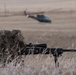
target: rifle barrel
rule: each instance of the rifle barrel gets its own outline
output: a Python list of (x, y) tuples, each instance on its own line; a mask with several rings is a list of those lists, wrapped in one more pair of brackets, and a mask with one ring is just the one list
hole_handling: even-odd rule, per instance
[(63, 52), (76, 52), (76, 49), (63, 49)]
[(60, 54), (62, 54), (64, 52), (76, 52), (76, 49), (69, 49), (57, 48), (48, 48), (47, 47), (46, 52), (45, 54), (49, 54), (51, 52), (53, 54), (56, 52)]

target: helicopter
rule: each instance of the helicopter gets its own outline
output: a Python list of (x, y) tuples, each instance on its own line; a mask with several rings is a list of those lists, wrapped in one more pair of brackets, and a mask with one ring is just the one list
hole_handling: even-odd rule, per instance
[[(51, 23), (51, 19), (47, 16), (45, 16), (44, 14), (40, 14), (45, 12), (42, 12), (36, 13), (36, 15), (32, 15), (28, 14), (25, 10), (24, 12), (25, 13), (23, 14), (29, 18), (31, 18), (43, 23), (43, 22), (46, 23)], [(34, 12), (33, 14), (35, 14)]]
[(22, 15), (27, 17), (30, 18), (34, 19), (41, 23), (41, 22), (44, 23), (51, 23), (52, 22), (50, 18), (47, 16), (43, 14), (47, 12), (48, 13), (50, 13), (55, 11), (59, 11), (61, 8), (57, 9), (56, 9), (48, 11), (42, 11), (32, 12), (28, 12), (28, 14), (26, 10), (17, 12), (12, 11), (14, 12), (12, 12), (5, 10), (4, 15), (0, 15), (0, 17), (5, 17), (18, 16), (22, 16)]

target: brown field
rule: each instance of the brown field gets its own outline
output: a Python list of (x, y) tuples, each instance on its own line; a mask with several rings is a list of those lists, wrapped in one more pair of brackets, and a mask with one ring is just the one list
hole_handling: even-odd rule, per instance
[[(21, 30), (24, 37), (25, 44), (26, 43), (45, 43), (49, 46), (47, 47), (54, 47), (59, 48), (57, 47), (66, 48), (72, 48), (76, 49), (76, 9), (75, 5), (76, 1), (74, 0), (73, 1), (71, 0), (70, 1), (66, 0), (67, 1), (61, 0), (63, 1), (59, 0), (55, 1), (52, 0), (52, 3), (51, 1), (46, 3), (35, 3), (37, 4), (31, 3), (15, 3), (16, 4), (12, 3), (6, 2), (5, 4), (7, 4), (7, 9), (10, 11), (15, 11), (17, 12), (25, 10), (27, 7), (28, 11), (48, 11), (44, 14), (50, 17), (49, 18), (53, 21), (52, 22), (51, 24), (44, 23), (40, 23), (37, 21), (30, 18), (28, 18), (24, 16), (16, 16), (4, 17), (0, 17), (0, 30), (11, 30), (16, 29)], [(50, 57), (50, 55), (46, 56), (45, 55), (41, 55), (33, 56), (35, 55), (29, 56), (27, 56), (23, 59), (25, 59), (24, 66), (19, 66), (23, 63), (18, 64), (16, 67), (12, 66), (12, 65), (14, 62), (8, 65), (7, 66), (7, 67), (3, 69), (2, 67), (0, 70), (1, 74), (0, 75), (32, 75), (76, 75), (76, 53), (64, 53), (62, 57), (59, 58), (60, 66), (59, 68), (55, 68), (53, 57)], [(2, 11), (0, 12), (4, 12), (4, 7), (4, 2), (1, 2), (0, 8)], [(14, 6), (12, 5), (14, 4)], [(30, 6), (28, 5), (30, 4)]]

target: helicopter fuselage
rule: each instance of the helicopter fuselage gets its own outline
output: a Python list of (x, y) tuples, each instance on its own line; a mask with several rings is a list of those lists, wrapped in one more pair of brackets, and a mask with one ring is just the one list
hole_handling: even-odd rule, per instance
[(52, 23), (51, 22), (51, 21), (47, 16), (41, 15), (37, 15), (35, 16), (29, 16), (29, 18), (32, 18), (38, 20), (40, 22)]

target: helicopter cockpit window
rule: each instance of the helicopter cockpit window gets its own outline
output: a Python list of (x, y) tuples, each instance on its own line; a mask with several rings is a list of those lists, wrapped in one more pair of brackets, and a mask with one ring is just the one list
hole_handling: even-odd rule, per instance
[(37, 17), (44, 17), (44, 15), (37, 15)]

